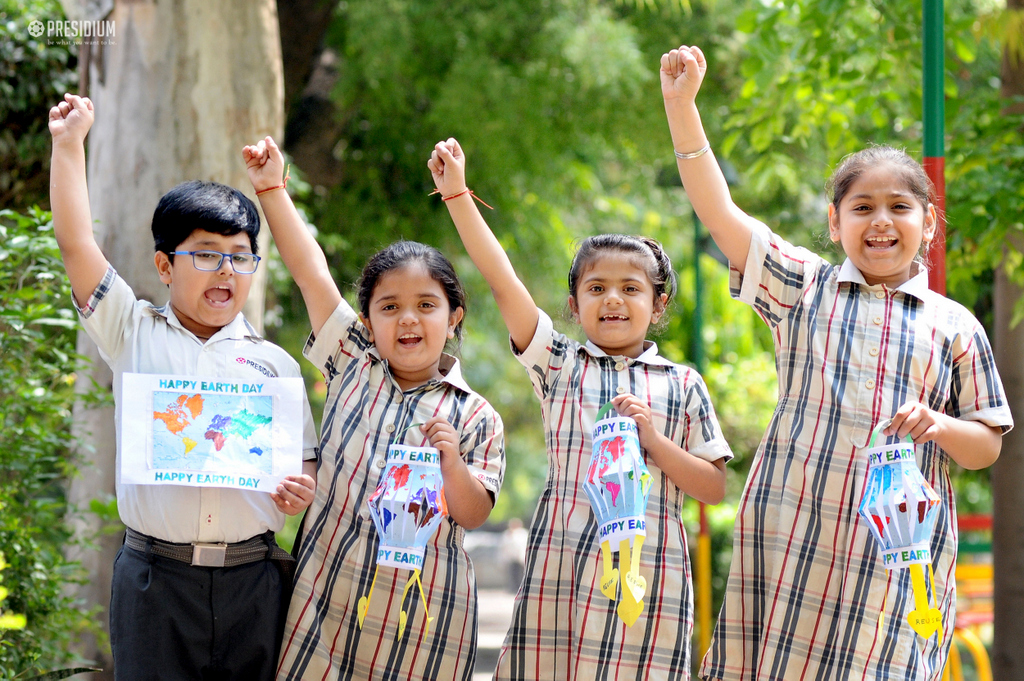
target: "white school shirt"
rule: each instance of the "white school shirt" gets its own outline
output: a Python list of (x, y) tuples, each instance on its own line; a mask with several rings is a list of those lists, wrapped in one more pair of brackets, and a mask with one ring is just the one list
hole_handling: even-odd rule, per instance
[[(159, 307), (135, 297), (133, 290), (110, 266), (84, 307), (76, 303), (84, 328), (112, 370), (117, 442), (117, 478), (116, 489), (119, 515), (125, 526), (167, 542), (238, 542), (270, 530), (278, 532), (286, 520), (267, 493), (221, 488), (203, 488), (172, 485), (144, 485), (122, 484), (120, 478), (121, 445), (122, 375), (126, 373), (172, 374), (186, 376), (205, 376), (252, 380), (268, 377), (301, 377), (298, 363), (283, 349), (259, 336), (241, 313), (204, 343), (180, 324), (169, 304)], [(303, 459), (317, 459), (315, 430), (306, 396), (303, 391)]]

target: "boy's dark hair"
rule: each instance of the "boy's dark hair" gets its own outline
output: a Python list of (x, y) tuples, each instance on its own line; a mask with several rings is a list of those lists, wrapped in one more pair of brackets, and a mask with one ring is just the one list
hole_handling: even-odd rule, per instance
[(826, 186), (827, 193), (836, 210), (852, 184), (868, 169), (884, 165), (890, 165), (905, 183), (906, 188), (920, 201), (922, 208), (933, 202), (934, 188), (922, 166), (902, 150), (886, 145), (879, 145), (866, 148), (845, 157), (833, 173)]
[(155, 244), (155, 251), (163, 251), (173, 261), (172, 252), (195, 231), (199, 230), (229, 236), (244, 232), (249, 236), (252, 253), (257, 254), (257, 239), (260, 229), (260, 219), (255, 204), (237, 189), (215, 182), (193, 180), (179, 184), (167, 192), (160, 200), (154, 212), (151, 227)]
[[(358, 285), (358, 302), (361, 313), (365, 318), (369, 319), (369, 307), (373, 292), (381, 278), (389, 272), (419, 261), (425, 266), (431, 277), (440, 284), (445, 293), (452, 313), (459, 307), (466, 311), (466, 296), (461, 283), (451, 262), (437, 249), (418, 242), (402, 240), (394, 243), (372, 256), (363, 269)], [(455, 328), (456, 343), (462, 343), (462, 321)]]
[(676, 292), (676, 276), (669, 258), (658, 241), (649, 237), (620, 234), (601, 234), (588, 237), (582, 241), (574, 257), (568, 276), (569, 293), (575, 298), (580, 277), (594, 260), (609, 250), (637, 256), (654, 288), (655, 301), (663, 293), (667, 294), (666, 308)]

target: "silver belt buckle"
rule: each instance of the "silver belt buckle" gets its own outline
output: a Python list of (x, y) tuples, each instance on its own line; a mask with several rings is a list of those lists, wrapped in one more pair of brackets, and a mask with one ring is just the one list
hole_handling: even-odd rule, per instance
[(223, 567), (225, 563), (227, 543), (201, 543), (197, 542), (192, 544), (193, 547), (192, 566), (217, 567)]

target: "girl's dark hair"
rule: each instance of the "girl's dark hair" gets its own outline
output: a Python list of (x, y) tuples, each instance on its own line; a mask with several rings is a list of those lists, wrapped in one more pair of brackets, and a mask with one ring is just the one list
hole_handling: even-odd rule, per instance
[[(365, 318), (369, 319), (369, 307), (373, 292), (381, 278), (389, 272), (416, 262), (423, 263), (432, 278), (439, 283), (445, 292), (451, 313), (460, 306), (466, 311), (466, 298), (464, 290), (452, 264), (441, 252), (434, 248), (418, 242), (404, 240), (393, 243), (370, 258), (363, 270), (358, 285), (358, 302), (361, 312)], [(454, 330), (457, 345), (462, 339), (462, 319)]]
[(921, 165), (902, 150), (883, 145), (870, 147), (846, 156), (840, 163), (826, 185), (826, 191), (836, 209), (852, 185), (866, 170), (888, 164), (897, 172), (909, 190), (926, 209), (934, 194), (933, 185)]
[(151, 226), (156, 251), (163, 251), (173, 261), (174, 256), (169, 254), (197, 230), (229, 236), (244, 232), (249, 238), (252, 253), (257, 254), (257, 239), (260, 229), (260, 218), (254, 203), (237, 189), (215, 182), (194, 180), (177, 184), (160, 199), (154, 213)]
[(666, 307), (676, 292), (676, 276), (669, 258), (658, 241), (648, 237), (622, 234), (601, 234), (588, 237), (581, 242), (572, 262), (568, 277), (569, 292), (575, 299), (580, 278), (591, 263), (606, 252), (613, 251), (639, 256), (646, 274), (654, 288), (655, 300), (659, 299), (662, 293), (667, 294)]

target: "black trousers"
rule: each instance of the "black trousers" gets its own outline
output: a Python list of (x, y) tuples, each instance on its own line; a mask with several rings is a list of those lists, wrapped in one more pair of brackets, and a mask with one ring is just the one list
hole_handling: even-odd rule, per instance
[(280, 620), (284, 617), (281, 574), (275, 563), (265, 560), (229, 568), (194, 567), (185, 563), (141, 552), (122, 546), (114, 562), (110, 611), (110, 629), (116, 679), (125, 681), (156, 680), (248, 681), (274, 679), (280, 636)]

